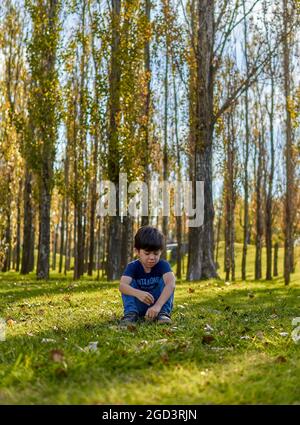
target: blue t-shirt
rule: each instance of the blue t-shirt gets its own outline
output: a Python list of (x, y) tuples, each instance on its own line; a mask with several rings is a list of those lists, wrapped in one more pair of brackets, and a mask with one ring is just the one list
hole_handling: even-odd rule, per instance
[(150, 272), (146, 273), (143, 266), (139, 260), (136, 260), (129, 263), (123, 273), (124, 276), (128, 276), (135, 280), (141, 289), (153, 289), (160, 281), (165, 273), (172, 271), (170, 266), (168, 262), (164, 260), (159, 260), (157, 264), (153, 267), (152, 267)]

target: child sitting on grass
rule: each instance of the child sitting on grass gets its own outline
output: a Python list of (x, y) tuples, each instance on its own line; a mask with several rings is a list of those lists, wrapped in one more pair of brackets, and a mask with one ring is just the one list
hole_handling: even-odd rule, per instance
[(175, 277), (168, 262), (164, 260), (160, 260), (161, 253), (164, 247), (164, 235), (157, 229), (151, 226), (142, 226), (135, 235), (135, 252), (139, 258), (128, 264), (121, 278), (119, 289), (122, 294), (122, 299), (124, 307), (124, 317), (121, 319), (120, 326), (135, 325), (139, 317), (144, 317), (162, 324), (170, 324), (175, 286)]

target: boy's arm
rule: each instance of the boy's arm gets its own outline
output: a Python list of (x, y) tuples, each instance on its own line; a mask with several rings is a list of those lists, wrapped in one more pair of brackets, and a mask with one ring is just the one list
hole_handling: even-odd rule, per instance
[(127, 295), (133, 296), (137, 298), (142, 302), (148, 305), (149, 305), (153, 304), (154, 300), (153, 296), (149, 293), (148, 292), (137, 289), (130, 286), (131, 280), (132, 282), (132, 277), (126, 276), (122, 276), (120, 282), (119, 289), (122, 294)]
[(159, 313), (162, 307), (170, 297), (173, 293), (175, 289), (175, 278), (174, 274), (172, 271), (168, 272), (163, 275), (163, 279), (165, 284), (165, 286), (160, 296), (154, 305), (147, 310), (146, 315), (147, 317), (151, 318), (155, 318)]

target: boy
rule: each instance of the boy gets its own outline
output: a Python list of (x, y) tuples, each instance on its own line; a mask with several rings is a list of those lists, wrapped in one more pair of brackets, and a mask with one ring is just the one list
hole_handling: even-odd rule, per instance
[(175, 277), (168, 262), (164, 260), (160, 260), (161, 253), (164, 246), (164, 235), (157, 229), (151, 226), (142, 226), (135, 235), (135, 252), (139, 258), (128, 264), (121, 278), (119, 289), (122, 294), (122, 299), (124, 307), (124, 316), (121, 320), (120, 324), (125, 326), (135, 324), (140, 316), (150, 320), (154, 320), (158, 323), (171, 324), (171, 315), (175, 286)]

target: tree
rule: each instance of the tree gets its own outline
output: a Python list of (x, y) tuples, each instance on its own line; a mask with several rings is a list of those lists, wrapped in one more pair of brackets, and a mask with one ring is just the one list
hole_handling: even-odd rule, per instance
[(53, 165), (55, 157), (55, 146), (57, 137), (59, 94), (58, 76), (56, 67), (57, 51), (59, 40), (59, 18), (60, 4), (59, 0), (27, 0), (26, 4), (32, 19), (32, 35), (28, 47), (28, 57), (30, 66), (31, 80), (28, 109), (29, 113), (29, 121), (33, 127), (28, 129), (27, 146), (28, 158), (38, 178), (39, 192), (39, 246), (38, 250), (37, 279), (49, 279), (50, 233), (50, 218), (51, 196), (53, 181)]

